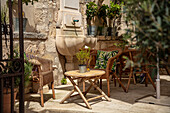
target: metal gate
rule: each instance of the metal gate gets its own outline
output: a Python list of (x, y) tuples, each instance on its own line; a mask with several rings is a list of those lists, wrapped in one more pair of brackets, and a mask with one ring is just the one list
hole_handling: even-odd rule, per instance
[[(11, 96), (7, 99), (10, 100), (8, 104), (9, 104), (11, 113), (14, 113), (14, 102), (15, 92), (16, 80), (20, 81), (19, 82), (18, 88), (19, 87), (18, 93), (19, 95), (19, 111), (20, 113), (24, 113), (24, 54), (23, 35), (23, 28), (22, 5), (22, 0), (18, 0), (18, 7), (19, 27), (19, 33), (18, 46), (19, 50), (18, 57), (14, 57), (16, 56), (16, 54), (14, 50), (14, 45), (13, 30), (13, 26), (12, 7), (12, 1), (10, 0), (6, 0), (8, 1), (7, 4), (8, 5), (7, 10), (8, 12), (6, 13), (2, 12), (2, 5), (1, 7), (2, 1), (0, 0), (0, 16), (1, 20), (0, 21), (1, 25), (0, 26), (0, 113), (6, 112), (4, 110), (4, 108), (8, 105), (4, 105), (6, 104), (7, 100), (5, 97), (6, 93), (7, 94)], [(7, 15), (9, 15), (9, 21), (7, 22), (5, 18), (6, 18)], [(2, 16), (4, 17), (2, 18), (1, 18)]]

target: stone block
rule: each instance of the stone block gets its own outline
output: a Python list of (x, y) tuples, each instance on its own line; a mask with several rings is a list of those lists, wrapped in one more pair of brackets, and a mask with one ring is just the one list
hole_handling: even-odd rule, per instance
[(42, 42), (38, 45), (38, 53), (42, 55), (44, 55), (45, 51), (45, 44), (46, 43)]
[(55, 39), (49, 38), (45, 43), (46, 51), (51, 52), (56, 52), (56, 50)]
[(66, 8), (78, 10), (79, 8), (79, 0), (62, 0), (65, 1), (64, 4), (65, 2), (64, 7), (65, 8), (68, 9)]
[(74, 63), (66, 63), (66, 71), (74, 70)]
[(34, 8), (37, 9), (42, 9), (43, 7), (43, 3), (41, 2), (35, 2), (34, 4)]

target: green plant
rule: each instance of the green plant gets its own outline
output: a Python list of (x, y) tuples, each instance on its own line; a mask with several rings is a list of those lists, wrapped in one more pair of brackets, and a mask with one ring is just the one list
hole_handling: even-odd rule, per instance
[(95, 19), (93, 18), (97, 15), (97, 11), (98, 7), (94, 2), (90, 2), (87, 4), (86, 5), (87, 10), (86, 8), (87, 21), (89, 25), (91, 23), (89, 22), (93, 19)]
[(136, 42), (136, 44), (142, 52), (140, 53), (142, 54), (146, 53), (144, 52), (146, 51), (150, 53), (152, 57), (148, 57), (151, 59), (145, 59), (142, 57), (141, 56), (141, 61), (146, 60), (157, 62), (156, 60), (157, 58), (157, 53), (158, 55), (160, 60), (165, 64), (167, 64), (169, 56), (170, 49), (170, 29), (169, 31), (170, 25), (170, 10), (169, 5), (170, 7), (170, 1), (168, 0), (126, 0), (125, 3), (125, 11), (127, 16), (126, 20), (128, 21), (129, 26), (133, 26), (134, 29), (127, 29), (127, 33), (129, 34), (131, 38), (130, 37), (131, 40)]
[(6, 22), (8, 23), (9, 20), (7, 7), (5, 6), (4, 5), (1, 9), (1, 23), (5, 24), (3, 23)]
[(98, 10), (97, 13), (98, 17), (102, 19), (103, 23), (103, 25), (107, 26), (107, 20), (106, 22), (107, 12), (108, 7), (109, 9), (108, 5), (103, 4)]
[(82, 65), (88, 65), (90, 62), (91, 57), (90, 56), (90, 48), (88, 49), (81, 49), (78, 53), (77, 51), (76, 56), (81, 66)]
[(112, 19), (117, 18), (120, 16), (121, 8), (121, 7), (123, 4), (124, 3), (118, 4), (114, 2), (110, 1), (110, 7), (107, 8), (107, 17), (112, 20)]
[(61, 85), (62, 83), (63, 85), (67, 84), (67, 79), (63, 77), (61, 81)]
[[(27, 58), (25, 54), (24, 55), (24, 62), (25, 60), (24, 65), (24, 73), (25, 87), (28, 85), (31, 79), (31, 75), (33, 66), (31, 63), (29, 63)], [(21, 64), (19, 62), (15, 61), (10, 61), (12, 62), (8, 62), (6, 65), (6, 69), (4, 71), (3, 69), (3, 74), (13, 73), (13, 71), (18, 71), (21, 66)], [(15, 77), (14, 79), (14, 83), (15, 87), (18, 87), (20, 82), (20, 78), (19, 77)], [(14, 59), (20, 58), (19, 57), (19, 50), (20, 49), (16, 48), (14, 50)], [(11, 84), (10, 85), (11, 78), (8, 78), (4, 79), (4, 86), (8, 86), (8, 88)]]
[[(31, 78), (32, 80), (31, 75), (32, 72), (33, 66), (31, 63), (30, 64), (27, 58), (25, 52), (24, 54), (24, 73), (25, 87), (28, 86), (28, 83), (29, 85)], [(14, 52), (14, 57), (17, 58), (19, 57), (19, 53), (18, 55), (19, 50), (17, 49), (15, 49)], [(16, 77), (15, 80), (15, 85), (18, 86), (20, 82), (20, 78), (18, 77)]]
[(124, 35), (122, 39), (118, 44), (117, 42), (113, 44), (118, 47), (120, 47), (123, 51), (127, 45), (128, 46), (129, 46), (129, 42), (127, 41), (127, 37), (125, 36)]

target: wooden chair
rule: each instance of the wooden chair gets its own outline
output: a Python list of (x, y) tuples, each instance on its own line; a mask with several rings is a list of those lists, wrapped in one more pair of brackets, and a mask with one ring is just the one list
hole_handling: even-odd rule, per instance
[[(107, 81), (108, 96), (110, 96), (110, 81), (109, 83), (110, 79), (109, 80), (110, 76), (111, 75), (112, 75), (114, 79), (115, 85), (116, 87), (116, 79), (114, 78), (117, 78), (118, 82), (125, 92), (126, 90), (126, 89), (119, 79), (119, 78), (116, 73), (116, 68), (114, 72), (111, 70), (114, 62), (117, 61), (118, 61), (119, 56), (122, 54), (122, 50), (121, 49), (116, 47), (117, 46), (114, 46), (110, 47), (106, 49), (100, 49), (103, 51), (116, 51), (116, 50), (118, 51), (117, 55), (116, 55), (108, 60), (106, 69), (101, 69), (106, 71), (106, 74), (101, 77), (100, 80), (100, 88), (102, 88), (102, 79), (106, 79)], [(92, 59), (90, 63), (90, 68), (93, 69), (94, 69), (96, 62), (97, 50), (91, 50), (91, 53)]]
[[(126, 87), (126, 91), (127, 93), (130, 85), (131, 78), (133, 77), (134, 83), (135, 85), (136, 83), (135, 76), (133, 75), (138, 74), (145, 74), (145, 85), (147, 88), (148, 81), (148, 77), (149, 79), (155, 90), (156, 90), (156, 87), (150, 76), (148, 67), (146, 67), (150, 64), (146, 63), (137, 63), (141, 66), (140, 67), (137, 65), (132, 66), (134, 67), (130, 66), (128, 69), (127, 67), (124, 71), (123, 69), (125, 65), (124, 61), (122, 57), (125, 56), (129, 58), (129, 60), (133, 61), (134, 64), (138, 62), (139, 60), (140, 59), (136, 56), (141, 52), (135, 49), (130, 49), (128, 50), (124, 50), (121, 55), (120, 58), (120, 65), (121, 63), (120, 69), (121, 67), (120, 72), (120, 79), (121, 81), (121, 77), (122, 73), (128, 73), (129, 71), (129, 76), (128, 83)], [(148, 55), (146, 54), (148, 53), (144, 54), (144, 55)]]
[(43, 86), (47, 84), (51, 83), (51, 86), (53, 95), (53, 99), (55, 99), (54, 85), (53, 72), (52, 61), (47, 59), (37, 57), (33, 59), (31, 59), (28, 61), (34, 65), (32, 76), (33, 76), (33, 82), (35, 82), (39, 83), (39, 88), (41, 99), (41, 106), (44, 107), (43, 89)]

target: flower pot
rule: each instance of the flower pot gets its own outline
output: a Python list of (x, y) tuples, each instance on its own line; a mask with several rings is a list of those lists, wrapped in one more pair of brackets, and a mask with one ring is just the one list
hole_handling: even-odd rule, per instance
[(101, 36), (105, 36), (107, 32), (107, 27), (105, 27), (101, 26), (103, 27), (98, 27), (97, 34), (97, 35)]
[(88, 30), (88, 35), (96, 36), (97, 32), (97, 26), (89, 26), (87, 30)]
[(86, 65), (79, 65), (79, 71), (80, 73), (84, 73), (88, 70), (87, 69)]
[[(3, 113), (11, 113), (11, 89), (9, 88), (4, 88), (3, 93)], [(17, 88), (14, 88), (14, 103), (15, 105), (15, 101), (17, 93)], [(8, 90), (8, 91), (7, 92), (7, 90)]]
[[(14, 27), (14, 31), (19, 31), (19, 18), (15, 18), (13, 19)], [(25, 31), (27, 22), (27, 18), (23, 18), (23, 31)]]
[(112, 27), (108, 27), (107, 30), (107, 36), (113, 36), (113, 28)]

